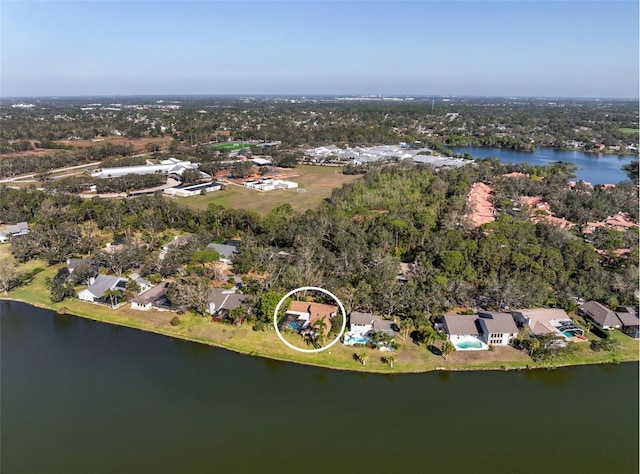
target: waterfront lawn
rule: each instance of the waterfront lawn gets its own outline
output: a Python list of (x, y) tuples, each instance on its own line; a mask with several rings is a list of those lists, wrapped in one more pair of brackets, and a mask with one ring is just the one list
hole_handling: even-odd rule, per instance
[[(211, 321), (210, 317), (189, 313), (180, 316), (180, 325), (171, 326), (170, 321), (177, 314), (168, 312), (132, 310), (127, 303), (116, 309), (81, 301), (77, 299), (67, 299), (59, 303), (51, 303), (45, 279), (53, 276), (65, 264), (60, 264), (45, 269), (34, 277), (30, 284), (15, 289), (8, 295), (12, 299), (23, 301), (33, 305), (113, 324), (121, 325), (224, 348), (246, 354), (337, 369), (383, 373), (422, 372), (439, 369), (458, 370), (507, 369), (531, 367), (542, 367), (596, 363), (612, 363), (638, 360), (638, 342), (619, 331), (614, 331), (610, 336), (621, 342), (621, 349), (612, 353), (591, 351), (590, 342), (578, 343), (576, 351), (562, 358), (549, 362), (534, 362), (523, 352), (510, 347), (496, 347), (490, 351), (457, 351), (444, 358), (435, 351), (431, 352), (424, 345), (399, 339), (401, 346), (397, 352), (389, 353), (367, 348), (345, 346), (339, 342), (325, 351), (310, 354), (297, 352), (282, 343), (273, 329), (265, 331), (255, 331), (245, 324), (240, 327)], [(46, 262), (36, 261), (19, 267), (22, 271), (46, 266)], [(366, 352), (369, 357), (364, 367), (357, 359), (357, 355)], [(393, 369), (383, 359), (391, 354), (395, 359)], [(286, 337), (297, 338), (297, 345), (303, 347), (298, 335), (287, 335)], [(595, 334), (587, 334), (589, 341), (597, 339)], [(1, 253), (6, 254), (5, 246), (0, 246)]]
[(331, 195), (332, 189), (340, 187), (344, 184), (354, 181), (358, 176), (341, 174), (341, 168), (321, 166), (300, 165), (290, 171), (294, 176), (286, 179), (299, 183), (299, 190), (304, 188), (305, 192), (299, 192), (295, 189), (262, 192), (234, 184), (226, 185), (226, 190), (185, 198), (181, 198), (177, 201), (192, 208), (203, 210), (212, 203), (235, 209), (243, 209), (265, 215), (273, 208), (284, 203), (289, 203), (296, 211), (303, 211), (317, 207), (323, 200)]

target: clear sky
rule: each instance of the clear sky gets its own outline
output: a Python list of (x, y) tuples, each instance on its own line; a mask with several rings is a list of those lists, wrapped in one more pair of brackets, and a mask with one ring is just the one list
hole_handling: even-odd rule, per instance
[(177, 94), (371, 94), (577, 97), (639, 97), (639, 14), (637, 1), (445, 1), (272, 2), (160, 1), (102, 2), (0, 1), (0, 92), (1, 96)]

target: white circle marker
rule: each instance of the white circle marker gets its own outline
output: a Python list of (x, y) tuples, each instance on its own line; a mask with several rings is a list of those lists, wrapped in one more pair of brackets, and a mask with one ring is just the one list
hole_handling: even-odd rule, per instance
[[(346, 312), (340, 300), (333, 294), (327, 290), (319, 287), (300, 287), (289, 292), (280, 300), (274, 312), (274, 324), (277, 335), (284, 344), (297, 351), (305, 353), (315, 353), (323, 351), (329, 348), (338, 342), (340, 338), (343, 334), (346, 328)], [(326, 346), (316, 349), (302, 349), (297, 347), (286, 341), (280, 332), (278, 326), (278, 313), (281, 306), (285, 300), (293, 294), (302, 291), (318, 291), (326, 294), (330, 296), (338, 303), (343, 317), (342, 326), (340, 332), (336, 338)]]

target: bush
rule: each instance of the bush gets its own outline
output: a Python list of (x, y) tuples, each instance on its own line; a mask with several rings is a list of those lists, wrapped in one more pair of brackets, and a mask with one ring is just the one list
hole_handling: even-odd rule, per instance
[(175, 316), (171, 319), (170, 324), (173, 326), (177, 326), (179, 325), (181, 321), (179, 317), (180, 316)]

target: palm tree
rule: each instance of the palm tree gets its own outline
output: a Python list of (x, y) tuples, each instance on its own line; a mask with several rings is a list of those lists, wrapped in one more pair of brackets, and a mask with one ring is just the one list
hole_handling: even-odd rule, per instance
[(314, 340), (321, 346), (323, 345), (326, 339), (326, 333), (327, 324), (324, 317), (315, 321), (313, 325), (316, 331)]
[(441, 350), (443, 356), (446, 360), (448, 354), (449, 354), (455, 351), (454, 345), (448, 340), (443, 343)]
[(585, 323), (585, 328), (587, 333), (590, 333), (593, 326), (592, 322), (590, 320), (586, 320)]
[(425, 346), (428, 347), (433, 344), (436, 338), (436, 334), (432, 331), (430, 331), (425, 335), (424, 340)]
[(367, 352), (363, 352), (359, 354), (358, 358), (364, 367), (369, 358), (369, 356)]
[(407, 319), (402, 319), (400, 322), (400, 326), (399, 326), (403, 336), (403, 340), (407, 341), (406, 340), (409, 335), (414, 329), (414, 325), (413, 320), (406, 318)]
[(114, 308), (116, 301), (117, 303), (118, 299), (121, 295), (120, 291), (113, 289), (109, 289), (104, 292), (104, 293), (103, 297), (109, 299), (112, 308), (113, 306)]
[(393, 368), (395, 360), (395, 357), (392, 355), (386, 357), (386, 363), (388, 363), (391, 368)]

